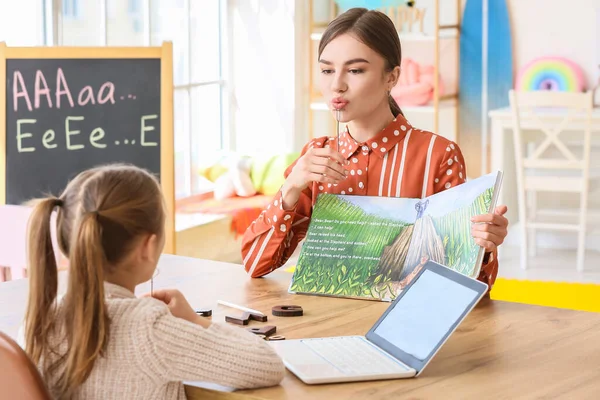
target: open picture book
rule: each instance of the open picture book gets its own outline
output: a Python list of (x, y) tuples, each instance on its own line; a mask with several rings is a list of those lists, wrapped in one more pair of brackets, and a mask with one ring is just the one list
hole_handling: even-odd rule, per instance
[(324, 194), (319, 196), (314, 207), (310, 224), (289, 289), (290, 293), (309, 294), (388, 301), (393, 300), (418, 272), (429, 259), (475, 279), (479, 275), (485, 249), (476, 244), (471, 234), (471, 218), (476, 215), (491, 213), (495, 207), (502, 180), (502, 172), (498, 171), (469, 181), (450, 189), (422, 199)]

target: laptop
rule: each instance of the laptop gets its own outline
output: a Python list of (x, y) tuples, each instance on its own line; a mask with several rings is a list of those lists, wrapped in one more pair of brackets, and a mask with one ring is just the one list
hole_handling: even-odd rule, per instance
[(364, 336), (345, 336), (277, 341), (269, 342), (281, 357), (287, 368), (306, 384), (312, 384), (407, 378), (419, 376), (445, 342), (489, 289), (486, 284), (429, 260)]

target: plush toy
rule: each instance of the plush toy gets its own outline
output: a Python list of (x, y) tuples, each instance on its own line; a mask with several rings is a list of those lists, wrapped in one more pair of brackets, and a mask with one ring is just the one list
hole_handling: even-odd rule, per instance
[(252, 162), (251, 158), (232, 155), (225, 162), (226, 172), (221, 175), (215, 182), (214, 195), (215, 199), (222, 199), (235, 196), (236, 195), (240, 197), (249, 197), (256, 194), (256, 190), (250, 178), (250, 171)]
[(296, 160), (300, 157), (300, 152), (292, 152), (272, 156), (256, 157), (253, 158), (251, 173), (251, 179), (258, 193), (269, 195), (275, 195), (283, 184), (285, 180), (284, 174), (286, 169)]
[(200, 169), (198, 173), (214, 183), (214, 199), (223, 199), (237, 196), (242, 197), (250, 197), (258, 193), (266, 195), (274, 195), (279, 189), (285, 180), (284, 175), (285, 169), (299, 157), (300, 153), (292, 153), (273, 156), (250, 157), (233, 153), (220, 156), (211, 163), (211, 165)]
[[(409, 58), (404, 58), (401, 63), (401, 73), (397, 85), (392, 89), (391, 94), (399, 106), (420, 106), (428, 103), (433, 99), (434, 83), (434, 67), (430, 65), (421, 65)], [(444, 91), (442, 79), (438, 77), (439, 85), (439, 95), (441, 96)]]

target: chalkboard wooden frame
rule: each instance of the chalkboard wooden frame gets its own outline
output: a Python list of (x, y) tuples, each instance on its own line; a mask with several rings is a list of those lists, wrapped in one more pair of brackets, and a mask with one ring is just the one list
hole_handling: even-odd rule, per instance
[(174, 159), (174, 130), (173, 107), (174, 107), (172, 42), (164, 42), (162, 46), (152, 47), (8, 47), (4, 42), (0, 42), (0, 204), (6, 204), (6, 106), (7, 102), (6, 93), (6, 64), (9, 59), (131, 59), (139, 58), (150, 59), (160, 59), (161, 76), (160, 101), (161, 132), (160, 171), (160, 180), (166, 203), (167, 210), (166, 235), (164, 253), (175, 254), (175, 214)]

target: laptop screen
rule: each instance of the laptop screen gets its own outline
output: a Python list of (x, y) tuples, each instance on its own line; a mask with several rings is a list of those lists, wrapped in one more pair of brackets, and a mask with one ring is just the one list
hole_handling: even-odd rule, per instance
[(439, 348), (486, 291), (488, 286), (434, 263), (429, 263), (403, 292), (397, 298), (368, 334), (367, 338), (418, 371), (425, 366)]

